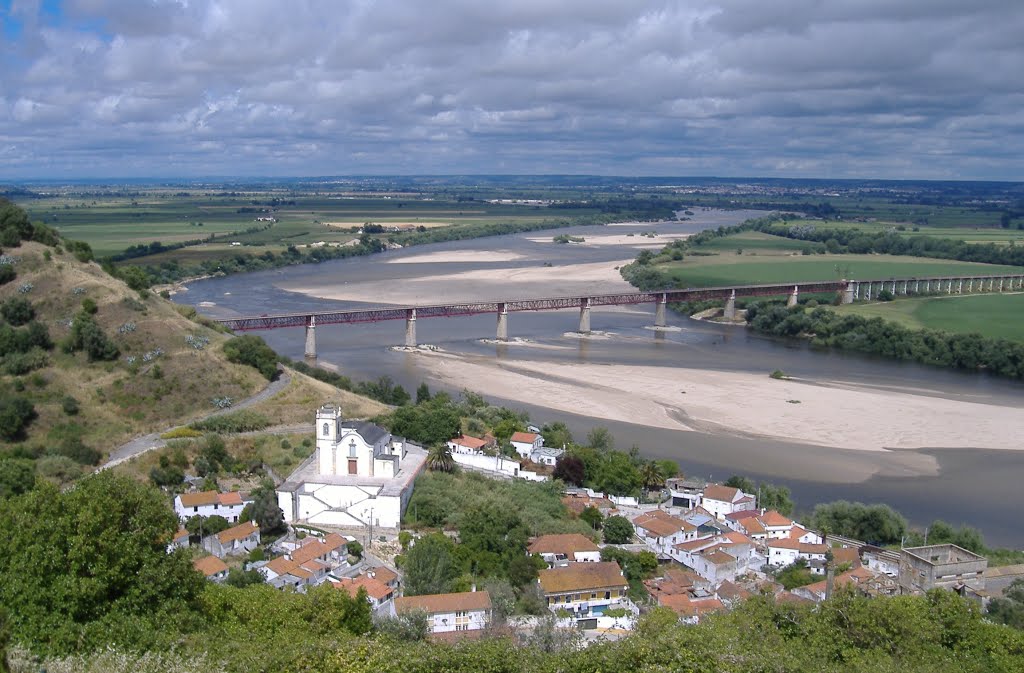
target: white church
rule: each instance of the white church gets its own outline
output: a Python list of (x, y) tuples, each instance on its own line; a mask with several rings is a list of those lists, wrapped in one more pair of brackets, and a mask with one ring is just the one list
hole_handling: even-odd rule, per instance
[(393, 436), (385, 429), (366, 421), (344, 422), (340, 408), (327, 404), (316, 411), (316, 450), (277, 488), (278, 502), (288, 523), (300, 522), (345, 528), (362, 528), (399, 529), (401, 516), (411, 496), (415, 479), (426, 463), (426, 452), (420, 447)]

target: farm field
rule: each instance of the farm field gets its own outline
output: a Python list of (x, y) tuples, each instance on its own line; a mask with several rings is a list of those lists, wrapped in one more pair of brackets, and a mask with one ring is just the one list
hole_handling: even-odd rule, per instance
[[(390, 194), (374, 196), (287, 194), (272, 192), (219, 192), (210, 194), (172, 193), (156, 191), (124, 196), (54, 196), (22, 203), (31, 219), (46, 222), (64, 236), (89, 243), (99, 257), (121, 253), (128, 247), (158, 241), (165, 245), (215, 236), (200, 258), (222, 253), (232, 241), (247, 246), (247, 252), (279, 251), (290, 245), (302, 246), (322, 241), (331, 244), (348, 243), (354, 236), (351, 230), (368, 222), (407, 229), (513, 222), (535, 222), (560, 217), (573, 217), (597, 213), (600, 209), (574, 208), (570, 210), (428, 197), (421, 194)], [(164, 254), (164, 258), (194, 257), (178, 251)], [(276, 221), (270, 226), (256, 218), (273, 217)]]
[(878, 317), (896, 322), (911, 328), (927, 328), (959, 333), (978, 333), (985, 337), (1024, 341), (1024, 292), (1001, 294), (942, 297), (902, 298), (892, 301), (846, 305), (834, 308), (839, 312), (855, 314), (867, 317)]
[(899, 236), (910, 237), (946, 238), (956, 240), (962, 240), (968, 243), (988, 243), (1007, 244), (1011, 242), (1024, 245), (1024, 230), (1014, 229), (1004, 229), (997, 227), (951, 226), (921, 226), (891, 221), (860, 222), (809, 220), (791, 220), (788, 225), (810, 225), (820, 229), (838, 229), (843, 230), (854, 229), (871, 234), (894, 230)]
[(659, 264), (655, 267), (686, 287), (699, 287), (835, 280), (845, 278), (861, 280), (951, 275), (1015, 274), (1021, 272), (1018, 267), (901, 256), (847, 254), (843, 255), (787, 255), (737, 254), (733, 252), (709, 256), (688, 256), (684, 261), (672, 261)]

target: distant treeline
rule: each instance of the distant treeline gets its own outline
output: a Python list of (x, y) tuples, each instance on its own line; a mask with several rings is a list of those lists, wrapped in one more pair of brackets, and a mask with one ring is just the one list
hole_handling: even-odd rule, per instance
[(214, 241), (218, 238), (230, 238), (246, 234), (253, 234), (271, 228), (274, 223), (267, 223), (260, 225), (254, 225), (243, 230), (216, 234), (212, 233), (205, 237), (165, 244), (159, 241), (154, 241), (148, 244), (139, 244), (127, 247), (123, 252), (106, 257), (103, 261), (117, 262), (159, 254)]
[(747, 307), (747, 319), (751, 328), (757, 331), (778, 336), (806, 336), (816, 345), (868, 353), (931, 365), (969, 370), (985, 370), (997, 375), (1024, 380), (1024, 344), (1007, 340), (987, 338), (976, 334), (956, 334), (927, 329), (912, 329), (881, 318), (866, 318), (858, 315), (843, 314), (821, 307), (808, 312), (803, 305), (790, 308), (778, 304), (750, 303)]
[(994, 264), (1024, 266), (1024, 246), (967, 243), (962, 240), (924, 236), (904, 236), (898, 231), (868, 233), (855, 228), (844, 229), (821, 227), (809, 224), (766, 223), (757, 219), (757, 224), (749, 227), (744, 222), (740, 227), (790, 239), (823, 243), (827, 252), (835, 254), (849, 253), (860, 254), (871, 253), (912, 256)]

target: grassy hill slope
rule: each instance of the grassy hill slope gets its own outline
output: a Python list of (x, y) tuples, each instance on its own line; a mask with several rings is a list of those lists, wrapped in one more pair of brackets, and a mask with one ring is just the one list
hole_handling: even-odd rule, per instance
[[(17, 257), (17, 279), (0, 287), (0, 302), (17, 297), (31, 301), (37, 321), (45, 325), (55, 346), (48, 354), (47, 365), (22, 376), (0, 375), (0, 389), (5, 394), (16, 394), (29, 398), (38, 414), (16, 446), (38, 458), (45, 457), (56, 446), (75, 437), (103, 453), (134, 436), (200, 417), (214, 410), (214, 398), (243, 399), (264, 387), (267, 381), (253, 368), (228, 362), (220, 347), (230, 336), (217, 330), (212, 323), (201, 324), (184, 316), (174, 304), (157, 296), (138, 294), (91, 262), (80, 263), (70, 253), (29, 241), (6, 253)], [(73, 321), (82, 309), (83, 301), (95, 303), (94, 320), (120, 352), (115, 360), (90, 362), (84, 352), (66, 353), (60, 346), (71, 334)], [(68, 413), (66, 398), (77, 401), (78, 413)]]

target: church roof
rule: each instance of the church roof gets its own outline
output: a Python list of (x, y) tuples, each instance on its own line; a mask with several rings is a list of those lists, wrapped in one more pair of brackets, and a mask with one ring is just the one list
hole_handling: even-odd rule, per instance
[(342, 425), (342, 429), (350, 429), (356, 431), (366, 443), (371, 445), (375, 444), (381, 439), (385, 437), (389, 434), (387, 430), (369, 421), (358, 421), (354, 422), (347, 422)]

